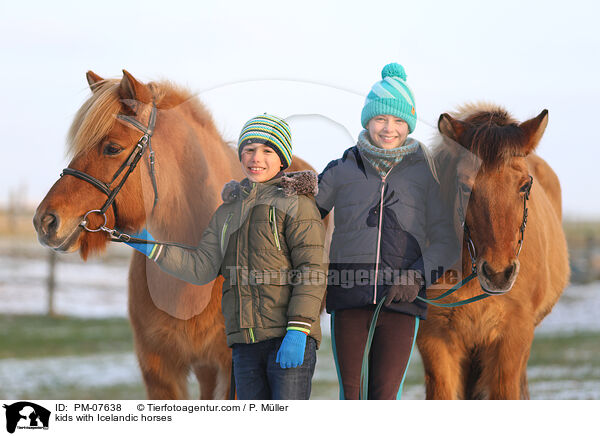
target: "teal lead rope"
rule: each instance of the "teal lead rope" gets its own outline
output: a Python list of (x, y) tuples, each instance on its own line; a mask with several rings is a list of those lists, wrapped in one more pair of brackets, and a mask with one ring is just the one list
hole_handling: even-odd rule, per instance
[(468, 276), (449, 290), (445, 292), (439, 296), (431, 299), (428, 299), (417, 296), (417, 299), (426, 303), (432, 305), (439, 307), (444, 307), (449, 308), (456, 307), (468, 304), (488, 297), (491, 295), (484, 293), (476, 296), (465, 300), (459, 301), (452, 303), (437, 303), (436, 301), (441, 299), (452, 294), (477, 276), (478, 275), (474, 272)]
[(376, 307), (370, 325), (362, 361), (360, 381), (359, 399), (364, 400), (368, 399), (368, 391), (369, 369), (369, 363), (370, 349), (372, 344), (372, 340), (375, 332), (375, 327), (377, 322), (378, 316), (385, 299), (382, 298)]
[[(371, 321), (363, 355), (361, 370), (360, 383), (359, 399), (365, 400), (368, 399), (369, 362), (369, 356), (376, 325), (380, 311), (385, 300), (383, 297), (376, 307)], [(474, 272), (447, 291), (436, 298), (428, 299), (417, 296), (417, 299), (431, 305), (448, 308), (457, 307), (481, 300), (490, 296), (484, 293), (468, 299), (451, 303), (438, 303), (437, 301), (452, 294), (478, 275)]]

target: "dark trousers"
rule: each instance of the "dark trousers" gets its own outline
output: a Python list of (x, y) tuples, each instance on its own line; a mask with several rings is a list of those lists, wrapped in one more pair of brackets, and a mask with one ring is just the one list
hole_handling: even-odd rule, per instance
[(250, 344), (234, 344), (232, 348), (233, 367), (237, 396), (239, 400), (308, 400), (311, 392), (311, 383), (316, 363), (316, 341), (308, 336), (306, 345), (303, 364), (295, 368), (281, 368), (279, 363), (276, 363), (276, 357), (283, 338), (277, 338)]
[[(418, 319), (413, 316), (401, 313), (382, 310), (379, 314), (370, 352), (369, 373), (369, 386), (368, 399), (387, 399), (392, 400), (399, 399), (402, 384), (410, 358), (418, 325)], [(375, 306), (352, 309), (336, 310), (332, 315), (332, 345), (340, 382), (340, 399), (359, 399), (361, 365), (369, 328)]]

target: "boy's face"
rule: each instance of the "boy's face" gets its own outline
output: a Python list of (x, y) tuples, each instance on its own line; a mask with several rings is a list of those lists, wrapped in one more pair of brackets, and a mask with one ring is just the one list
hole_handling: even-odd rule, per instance
[(384, 149), (392, 149), (403, 145), (408, 135), (409, 128), (407, 123), (402, 119), (392, 115), (377, 115), (368, 122), (367, 127), (372, 143), (377, 146)]
[(282, 166), (280, 159), (276, 152), (271, 147), (258, 143), (251, 143), (243, 147), (241, 154), (241, 158), (242, 170), (249, 180), (253, 182), (265, 182), (271, 179), (281, 170)]

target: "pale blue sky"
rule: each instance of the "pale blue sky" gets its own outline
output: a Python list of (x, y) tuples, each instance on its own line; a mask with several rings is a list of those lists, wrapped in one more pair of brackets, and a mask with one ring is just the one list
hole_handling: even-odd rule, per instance
[[(564, 212), (569, 217), (600, 217), (600, 183), (595, 179), (600, 153), (595, 112), (600, 95), (598, 80), (600, 41), (597, 19), (600, 9), (594, 2), (466, 2), (390, 1), (348, 2), (208, 2), (154, 1), (132, 2), (105, 1), (92, 3), (71, 1), (35, 2), (0, 2), (0, 44), (3, 64), (0, 70), (0, 130), (3, 140), (0, 179), (0, 203), (6, 203), (10, 191), (26, 185), (28, 202), (38, 204), (67, 162), (64, 156), (65, 136), (74, 114), (89, 93), (84, 73), (90, 69), (105, 77), (118, 77), (124, 68), (143, 81), (167, 78), (196, 91), (210, 108), (226, 140), (234, 140), (246, 118), (265, 111), (289, 117), (294, 130), (296, 154), (308, 160), (319, 171), (353, 142), (360, 128), (360, 113), (364, 97), (386, 63), (394, 61), (403, 64), (416, 99), (419, 124), (413, 136), (428, 143), (439, 114), (467, 101), (484, 100), (500, 103), (521, 120), (537, 115), (544, 107), (550, 110), (550, 122), (537, 152), (553, 166), (562, 181)], [(297, 117), (301, 114), (317, 114), (322, 116)]]

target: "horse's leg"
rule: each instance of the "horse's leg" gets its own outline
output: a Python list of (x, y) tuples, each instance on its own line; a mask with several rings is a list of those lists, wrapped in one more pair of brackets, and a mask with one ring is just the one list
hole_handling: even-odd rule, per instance
[(464, 379), (463, 383), (464, 387), (464, 392), (463, 399), (472, 400), (479, 400), (487, 398), (487, 391), (484, 385), (483, 385), (481, 377), (482, 373), (480, 353), (482, 348), (481, 345), (473, 347), (473, 348), (470, 352), (466, 353), (466, 358), (462, 361), (463, 375)]
[(198, 356), (198, 360), (194, 365), (194, 371), (200, 385), (200, 390), (201, 399), (215, 399), (222, 400), (227, 399), (229, 395), (231, 374), (231, 350), (227, 345), (223, 325), (222, 314), (218, 312), (210, 328), (206, 329), (201, 332), (202, 344), (196, 343), (197, 348), (202, 348), (202, 354)]
[(530, 347), (526, 352), (523, 357), (521, 368), (520, 387), (521, 399), (525, 400), (529, 400), (530, 398), (527, 375), (527, 365), (530, 353)]
[(208, 400), (215, 399), (215, 390), (217, 383), (217, 375), (218, 371), (214, 366), (202, 364), (196, 364), (193, 368), (199, 384), (200, 386), (200, 400)]
[(210, 364), (198, 364), (194, 365), (194, 371), (200, 385), (200, 399), (207, 400), (213, 399), (220, 400), (228, 399), (230, 390), (231, 368), (230, 364), (222, 364), (222, 362), (214, 362)]
[(217, 385), (215, 389), (215, 399), (227, 399), (229, 398), (231, 378), (231, 361), (229, 358), (228, 363), (220, 362), (217, 372)]
[(423, 335), (419, 331), (418, 342), (418, 347), (422, 358), (425, 371), (426, 395), (427, 399), (441, 400), (442, 399), (459, 399), (459, 392), (463, 391), (460, 360), (462, 360), (463, 354), (457, 344), (452, 343), (452, 339), (444, 340), (438, 335), (433, 334)]
[(492, 352), (485, 356), (484, 371), (489, 371), (485, 378), (489, 380), (490, 395), (490, 399), (505, 399), (516, 400), (521, 398), (522, 371), (524, 358), (530, 349), (533, 333), (527, 333), (525, 329), (520, 329), (520, 327), (516, 327), (501, 338), (497, 340)]
[(150, 399), (164, 400), (187, 399), (187, 376), (189, 372), (189, 366), (177, 360), (166, 349), (152, 351), (144, 348), (136, 345), (138, 360), (146, 388), (147, 396)]
[(145, 257), (139, 254), (133, 254), (129, 274), (129, 314), (134, 336), (135, 348), (146, 389), (148, 399), (187, 399), (187, 376), (189, 372), (189, 366), (186, 359), (181, 355), (181, 351), (173, 344), (177, 337), (169, 327), (176, 322), (167, 315), (157, 309), (150, 297), (147, 282)]

